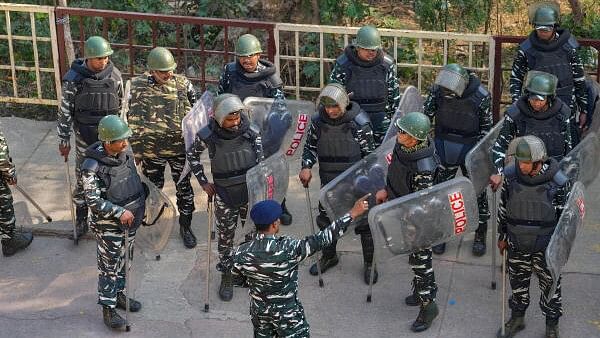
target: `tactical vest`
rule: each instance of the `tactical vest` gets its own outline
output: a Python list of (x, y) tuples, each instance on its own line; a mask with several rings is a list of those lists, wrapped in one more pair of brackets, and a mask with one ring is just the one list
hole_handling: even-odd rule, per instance
[(125, 152), (120, 153), (117, 158), (103, 154), (100, 156), (97, 150), (101, 143), (97, 142), (86, 150), (86, 158), (81, 168), (94, 171), (106, 188), (105, 194), (105, 199), (134, 213), (135, 218), (134, 220), (136, 229), (141, 223), (144, 215), (146, 193), (141, 180), (137, 172), (133, 156)]
[(140, 117), (143, 129), (143, 140), (144, 152), (157, 156), (170, 157), (185, 153), (185, 147), (181, 127), (182, 120), (192, 107), (188, 97), (186, 82), (186, 78), (180, 75), (175, 75), (166, 83), (162, 85), (153, 84), (149, 82), (149, 74), (145, 74), (132, 79), (131, 93), (132, 99), (129, 114)]
[(115, 67), (110, 77), (99, 80), (90, 78), (85, 78), (78, 82), (73, 104), (73, 118), (75, 126), (86, 143), (90, 145), (98, 141), (97, 134), (98, 123), (104, 116), (119, 113), (120, 105), (120, 100), (118, 94), (119, 87), (122, 80), (120, 73)]
[(209, 155), (211, 162), (211, 170), (214, 182), (217, 192), (223, 201), (227, 204), (236, 207), (244, 205), (248, 202), (248, 192), (246, 182), (246, 172), (257, 164), (257, 157), (254, 148), (254, 143), (259, 132), (258, 126), (252, 125), (248, 131), (232, 139), (226, 139), (218, 137), (208, 125), (201, 129), (199, 133), (200, 138), (208, 145)]
[(553, 200), (559, 187), (566, 183), (567, 178), (559, 169), (558, 163), (551, 159), (550, 166), (546, 172), (534, 177), (523, 175), (514, 163), (506, 167), (504, 173), (506, 177), (507, 200), (505, 201), (507, 229), (512, 243), (516, 245), (519, 251), (530, 252), (537, 252), (545, 249), (558, 221), (558, 216), (556, 208), (553, 204)]
[[(543, 140), (547, 151), (548, 156), (559, 160), (566, 155), (565, 137), (562, 133), (564, 123), (568, 118), (570, 114), (570, 110), (567, 105), (561, 102), (560, 99), (556, 99), (553, 106), (549, 108), (555, 112), (544, 118), (537, 118), (539, 114), (536, 116), (534, 112), (527, 106), (522, 98), (508, 108), (507, 113), (514, 121), (516, 128), (516, 137), (530, 135), (536, 136)], [(527, 114), (522, 112), (521, 109), (526, 109), (529, 111)]]
[(242, 101), (248, 97), (272, 97), (272, 90), (282, 86), (282, 82), (273, 64), (267, 61), (262, 60), (258, 61), (268, 67), (260, 72), (252, 73), (248, 73), (236, 62), (229, 63), (226, 67), (226, 69), (229, 75), (230, 89), (228, 92), (239, 96)]
[(366, 62), (359, 60), (354, 49), (347, 47), (343, 55), (338, 58), (337, 62), (341, 67), (346, 76), (345, 81), (345, 86), (348, 93), (353, 93), (352, 100), (358, 103), (362, 109), (369, 113), (384, 112), (386, 107), (388, 94), (387, 73), (390, 66), (394, 64), (394, 60), (386, 54), (372, 62)]
[(573, 49), (577, 49), (579, 45), (574, 37), (569, 34), (567, 41), (561, 41), (560, 36), (558, 41), (553, 41), (547, 44), (540, 42), (532, 35), (536, 32), (532, 32), (532, 34), (519, 46), (525, 53), (530, 70), (537, 70), (553, 74), (558, 77), (558, 82), (556, 94), (567, 106), (571, 106), (574, 92), (574, 84), (573, 71), (569, 54)]
[[(368, 115), (363, 111), (356, 109), (353, 116), (343, 116), (347, 120), (335, 125), (327, 122), (317, 114), (313, 118), (315, 125), (318, 138), (317, 145), (317, 150), (319, 165), (319, 173), (322, 185), (326, 184), (357, 162), (362, 158), (360, 143), (355, 140), (356, 131), (369, 123)], [(352, 113), (350, 111), (345, 114)]]
[(414, 192), (413, 187), (413, 180), (415, 176), (420, 173), (434, 174), (436, 173), (439, 161), (435, 154), (433, 142), (429, 141), (429, 146), (411, 153), (406, 153), (401, 150), (400, 144), (396, 144), (393, 154), (393, 157), (388, 170), (387, 181), (388, 191), (392, 193), (388, 198), (389, 200), (403, 196)]

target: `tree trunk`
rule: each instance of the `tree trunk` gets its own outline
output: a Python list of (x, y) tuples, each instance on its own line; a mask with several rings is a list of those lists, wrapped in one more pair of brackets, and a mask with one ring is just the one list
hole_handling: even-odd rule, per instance
[(577, 24), (581, 24), (583, 20), (583, 16), (584, 16), (581, 6), (581, 4), (579, 0), (569, 0), (569, 3), (572, 10), (574, 21)]
[(321, 24), (320, 23), (320, 13), (318, 0), (311, 0), (312, 14), (313, 14), (312, 17), (311, 23), (317, 25)]
[[(73, 44), (71, 35), (70, 24), (68, 19), (69, 17), (67, 16), (65, 21), (63, 22), (64, 30), (65, 45), (68, 63), (69, 67), (75, 59), (75, 56)], [(64, 7), (68, 7), (67, 2), (67, 0), (58, 0), (58, 5)]]

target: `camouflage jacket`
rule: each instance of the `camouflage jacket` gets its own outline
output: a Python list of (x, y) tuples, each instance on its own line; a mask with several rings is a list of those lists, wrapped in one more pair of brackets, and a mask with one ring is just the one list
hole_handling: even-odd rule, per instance
[[(220, 95), (224, 93), (229, 93), (231, 85), (230, 82), (228, 67), (229, 66), (225, 65), (220, 75), (219, 79), (219, 83), (217, 91), (217, 95)], [(271, 93), (267, 98), (281, 99), (285, 99), (285, 95), (282, 87), (272, 88)], [(255, 71), (257, 73), (265, 69), (267, 67), (259, 62)]]
[(289, 301), (295, 302), (297, 298), (298, 286), (298, 266), (303, 260), (317, 252), (341, 236), (352, 221), (350, 215), (346, 214), (321, 231), (304, 239), (300, 240), (285, 236), (278, 237), (274, 235), (257, 234), (254, 239), (239, 246), (233, 256), (233, 267), (232, 272), (234, 276), (242, 276), (249, 288), (249, 293), (251, 300), (251, 307), (259, 307), (274, 303), (285, 303)]
[(0, 130), (0, 178), (5, 180), (11, 178), (15, 178), (16, 174), (15, 165), (14, 165), (10, 156), (8, 145), (6, 140), (2, 132)]
[(175, 74), (168, 82), (162, 85), (158, 85), (149, 73), (131, 79), (131, 94), (129, 104), (128, 122), (133, 134), (129, 140), (136, 158), (173, 157), (185, 153), (185, 147), (181, 127), (181, 121), (190, 110), (196, 100), (196, 93), (190, 81), (184, 76)]

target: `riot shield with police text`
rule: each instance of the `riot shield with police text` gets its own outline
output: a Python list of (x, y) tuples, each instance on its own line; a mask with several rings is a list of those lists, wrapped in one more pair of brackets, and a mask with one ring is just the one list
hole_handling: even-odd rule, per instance
[(255, 204), (266, 199), (270, 199), (282, 202), (286, 194), (289, 182), (289, 169), (286, 157), (281, 150), (279, 151), (247, 171), (246, 176), (246, 180), (248, 191), (249, 210)]
[(598, 175), (600, 168), (600, 140), (595, 132), (589, 132), (587, 136), (560, 161), (559, 166), (562, 171), (567, 175), (572, 182), (576, 181), (580, 181), (584, 186), (588, 187)]
[(146, 200), (145, 216), (141, 226), (138, 229), (136, 235), (136, 246), (149, 250), (156, 254), (160, 254), (167, 244), (170, 236), (177, 220), (177, 210), (167, 195), (158, 188), (145, 176), (142, 173), (138, 172), (142, 181), (148, 188), (148, 194)]
[[(210, 117), (213, 115), (213, 106), (214, 98), (211, 92), (205, 90), (200, 99), (197, 100), (191, 109), (182, 120), (182, 130), (186, 151), (189, 151), (193, 145), (196, 136), (200, 129), (207, 125)], [(180, 176), (179, 183), (187, 176), (191, 169), (189, 163), (186, 158), (184, 167)]]
[(458, 177), (423, 190), (388, 201), (373, 208), (369, 213), (369, 222), (375, 245), (377, 258), (381, 261), (394, 256), (418, 251), (449, 240), (475, 230), (478, 224), (477, 198), (471, 182), (466, 177)]
[(266, 157), (270, 156), (281, 149), (288, 159), (293, 160), (298, 160), (301, 155), (303, 146), (305, 141), (305, 135), (310, 125), (311, 116), (315, 113), (315, 105), (312, 101), (249, 97), (244, 100), (244, 103), (248, 109), (251, 120), (261, 128), (261, 132), (263, 148)]
[(554, 293), (557, 286), (557, 282), (563, 268), (567, 262), (578, 231), (583, 225), (585, 213), (585, 190), (584, 185), (580, 182), (576, 182), (572, 187), (567, 202), (549, 243), (546, 249), (546, 260), (547, 266), (552, 276), (553, 282), (550, 292), (545, 297), (551, 297)]
[(402, 95), (400, 102), (396, 111), (391, 120), (389, 128), (384, 138), (384, 142), (390, 138), (394, 138), (399, 130), (395, 125), (395, 121), (405, 115), (406, 113), (418, 111), (419, 112), (423, 112), (423, 101), (421, 96), (417, 88), (413, 86), (408, 86)]
[[(329, 218), (333, 220), (342, 216), (350, 210), (356, 201), (368, 193), (373, 194), (369, 200), (371, 206), (374, 204), (376, 191), (384, 188), (389, 165), (391, 162), (393, 150), (397, 140), (394, 138), (384, 142), (375, 151), (359, 161), (321, 188), (320, 193), (320, 202), (325, 209)], [(359, 217), (353, 224), (356, 224), (367, 215)]]
[(497, 171), (492, 161), (492, 148), (494, 145), (502, 127), (504, 121), (504, 117), (468, 152), (465, 158), (465, 166), (477, 194), (482, 193), (488, 185), (490, 176), (496, 173)]

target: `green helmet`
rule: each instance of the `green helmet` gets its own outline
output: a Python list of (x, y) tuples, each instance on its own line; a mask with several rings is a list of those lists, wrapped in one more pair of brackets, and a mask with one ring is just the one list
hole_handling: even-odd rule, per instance
[(127, 125), (119, 116), (115, 115), (107, 115), (100, 120), (98, 127), (98, 139), (104, 142), (107, 142), (125, 139), (130, 137), (132, 133), (131, 129)]
[(236, 44), (235, 48), (235, 52), (236, 56), (248, 56), (263, 52), (262, 51), (261, 45), (259, 41), (254, 35), (250, 34), (245, 34), (240, 36)]
[(100, 36), (92, 36), (86, 40), (84, 44), (84, 53), (86, 59), (93, 58), (100, 58), (112, 55), (113, 51), (110, 46), (109, 42)]
[(376, 27), (369, 25), (361, 27), (358, 31), (355, 42), (356, 46), (366, 49), (377, 49), (381, 48), (381, 39), (380, 34)]
[(460, 65), (455, 63), (452, 63), (445, 65), (443, 69), (439, 72), (435, 80), (435, 84), (439, 86), (443, 87), (455, 93), (456, 95), (461, 96), (469, 83), (469, 74), (467, 70)]
[(176, 69), (177, 65), (172, 54), (168, 49), (161, 47), (156, 47), (149, 52), (147, 59), (147, 66), (150, 70), (163, 71), (171, 71)]
[(540, 161), (545, 161), (547, 158), (547, 154), (546, 149), (544, 143), (541, 139), (533, 135), (530, 135), (519, 138), (515, 151), (515, 159), (521, 161), (531, 161), (535, 162)]
[(396, 127), (410, 135), (419, 140), (426, 140), (430, 129), (430, 121), (428, 117), (424, 114), (420, 112), (410, 112), (395, 121)]
[(529, 71), (526, 76), (525, 89), (526, 94), (534, 94), (546, 96), (554, 96), (555, 94), (558, 82), (558, 78), (554, 75), (549, 73), (538, 71)]
[(553, 26), (557, 24), (559, 20), (560, 12), (560, 8), (557, 3), (547, 2), (542, 3), (534, 4), (531, 7), (529, 12), (530, 16), (530, 23), (536, 26)]
[(246, 106), (242, 102), (238, 95), (233, 94), (225, 93), (227, 94), (222, 94), (217, 97), (214, 102), (214, 117), (218, 124), (222, 125), (223, 120), (231, 113), (246, 109)]

